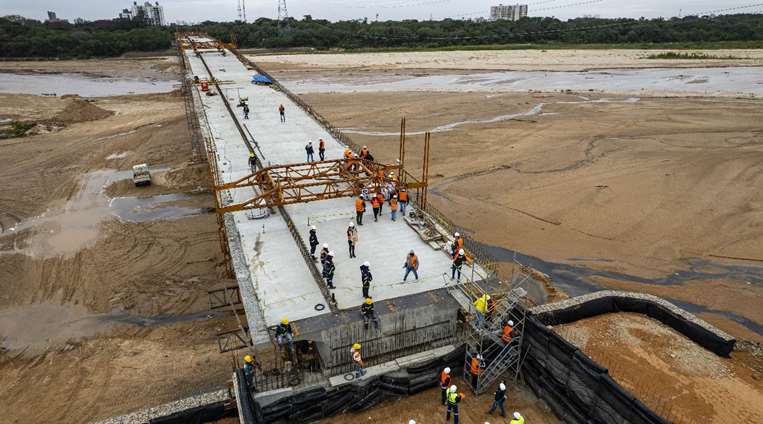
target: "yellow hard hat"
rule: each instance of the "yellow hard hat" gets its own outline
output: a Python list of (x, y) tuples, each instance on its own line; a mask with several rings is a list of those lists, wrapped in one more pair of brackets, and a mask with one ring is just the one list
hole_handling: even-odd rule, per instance
[(244, 356), (244, 361), (248, 363), (249, 363), (253, 362), (253, 358), (252, 356), (247, 354), (247, 355)]
[(255, 157), (255, 153), (251, 152), (249, 153), (249, 157)]
[(372, 304), (372, 299), (369, 297), (368, 296), (365, 300), (365, 304), (369, 304), (368, 305)]
[(359, 350), (361, 347), (362, 346), (358, 343), (354, 343), (356, 344), (353, 344), (352, 348), (356, 350)]
[(281, 324), (285, 324), (283, 325), (289, 324), (289, 320), (285, 318), (284, 318), (281, 320)]

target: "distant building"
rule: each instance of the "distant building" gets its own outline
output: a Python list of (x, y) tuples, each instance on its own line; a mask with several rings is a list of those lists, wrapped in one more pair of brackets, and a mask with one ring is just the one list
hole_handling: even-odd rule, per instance
[(119, 19), (143, 21), (145, 24), (153, 26), (165, 26), (165, 19), (162, 5), (161, 7), (157, 1), (153, 5), (149, 2), (139, 5), (136, 0), (133, 4), (131, 9), (123, 9), (121, 13), (119, 13)]
[(497, 6), (492, 6), (490, 10), (490, 16), (492, 20), (507, 20), (516, 21), (522, 18), (527, 17), (528, 11), (528, 5), (522, 5), (518, 4), (514, 5), (506, 5), (500, 4)]
[(51, 11), (47, 11), (47, 13), (48, 17), (47, 22), (58, 22), (61, 20), (57, 18), (57, 14), (55, 12)]
[(74, 19), (74, 23), (77, 25), (81, 25), (86, 23), (89, 22), (80, 17)]

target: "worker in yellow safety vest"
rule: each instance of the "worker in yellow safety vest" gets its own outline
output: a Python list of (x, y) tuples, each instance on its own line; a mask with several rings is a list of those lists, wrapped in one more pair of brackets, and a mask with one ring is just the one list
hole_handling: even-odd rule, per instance
[(476, 310), (477, 328), (481, 328), (488, 310), (488, 302), (491, 298), (489, 294), (484, 294), (474, 301), (474, 305)]
[(513, 418), (510, 422), (510, 424), (524, 424), (525, 422), (525, 420), (523, 416), (518, 412), (514, 412), (513, 414)]
[(454, 420), (454, 424), (458, 424), (459, 420), (458, 403), (465, 398), (465, 394), (457, 392), (457, 387), (453, 384), (448, 392), (448, 395), (446, 417), (446, 421), (450, 420), (451, 411), (453, 412)]

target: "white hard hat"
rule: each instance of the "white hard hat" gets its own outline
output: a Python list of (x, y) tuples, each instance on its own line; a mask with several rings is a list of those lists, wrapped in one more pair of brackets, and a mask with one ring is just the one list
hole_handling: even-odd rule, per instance
[(354, 227), (354, 223), (352, 222), (350, 222), (349, 225), (349, 227)]
[(482, 360), (483, 358), (481, 354), (478, 354), (477, 357), (478, 360)]
[(461, 235), (457, 232), (455, 232), (454, 236), (457, 237), (459, 237)]
[(500, 383), (499, 388), (501, 389), (499, 390), (505, 391), (506, 389), (506, 387), (504, 383)]
[(312, 140), (308, 140), (308, 144), (312, 144)]
[(316, 230), (317, 229), (316, 226), (315, 227), (314, 225), (310, 227), (312, 231), (313, 230)]
[(416, 424), (416, 421), (412, 419), (410, 420), (409, 420), (408, 424)]
[(444, 370), (444, 371), (446, 374), (450, 374), (451, 370), (449, 367), (446, 367)]
[(459, 249), (458, 254), (460, 255), (464, 255), (465, 253), (464, 249)]
[(515, 323), (511, 320), (509, 320), (508, 323), (509, 326), (513, 326), (514, 324)]
[(334, 256), (334, 252), (333, 251), (329, 251), (327, 255), (332, 257)]
[(325, 243), (321, 246), (324, 248), (328, 248), (328, 244), (326, 243)]
[(455, 392), (457, 389), (456, 385), (452, 385), (450, 388), (450, 391)]
[(514, 412), (513, 415), (514, 419), (521, 419), (522, 416), (521, 415), (519, 412)]
[(399, 196), (395, 195), (392, 197), (396, 199), (396, 198)]
[(370, 267), (370, 262), (366, 261), (363, 264), (363, 266), (368, 267)]

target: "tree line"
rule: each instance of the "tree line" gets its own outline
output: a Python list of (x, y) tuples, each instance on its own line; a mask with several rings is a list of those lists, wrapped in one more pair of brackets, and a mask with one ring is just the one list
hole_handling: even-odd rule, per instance
[(763, 16), (758, 13), (714, 16), (691, 16), (667, 19), (614, 19), (580, 18), (563, 21), (553, 18), (524, 18), (518, 21), (483, 21), (447, 19), (439, 21), (420, 21), (414, 20), (371, 22), (364, 20), (332, 22), (307, 16), (299, 20), (291, 18), (283, 22), (262, 18), (250, 23), (236, 22), (205, 22), (189, 27), (144, 27), (129, 21), (98, 21), (75, 25), (64, 22), (44, 23), (37, 21), (0, 18), (0, 57), (84, 57), (117, 56), (129, 51), (154, 51), (170, 48), (177, 30), (201, 31), (226, 42), (233, 41), (243, 48), (282, 48), (305, 47), (320, 49), (409, 48), (434, 48), (450, 46), (543, 43), (582, 44), (672, 43), (701, 43), (763, 40)]

